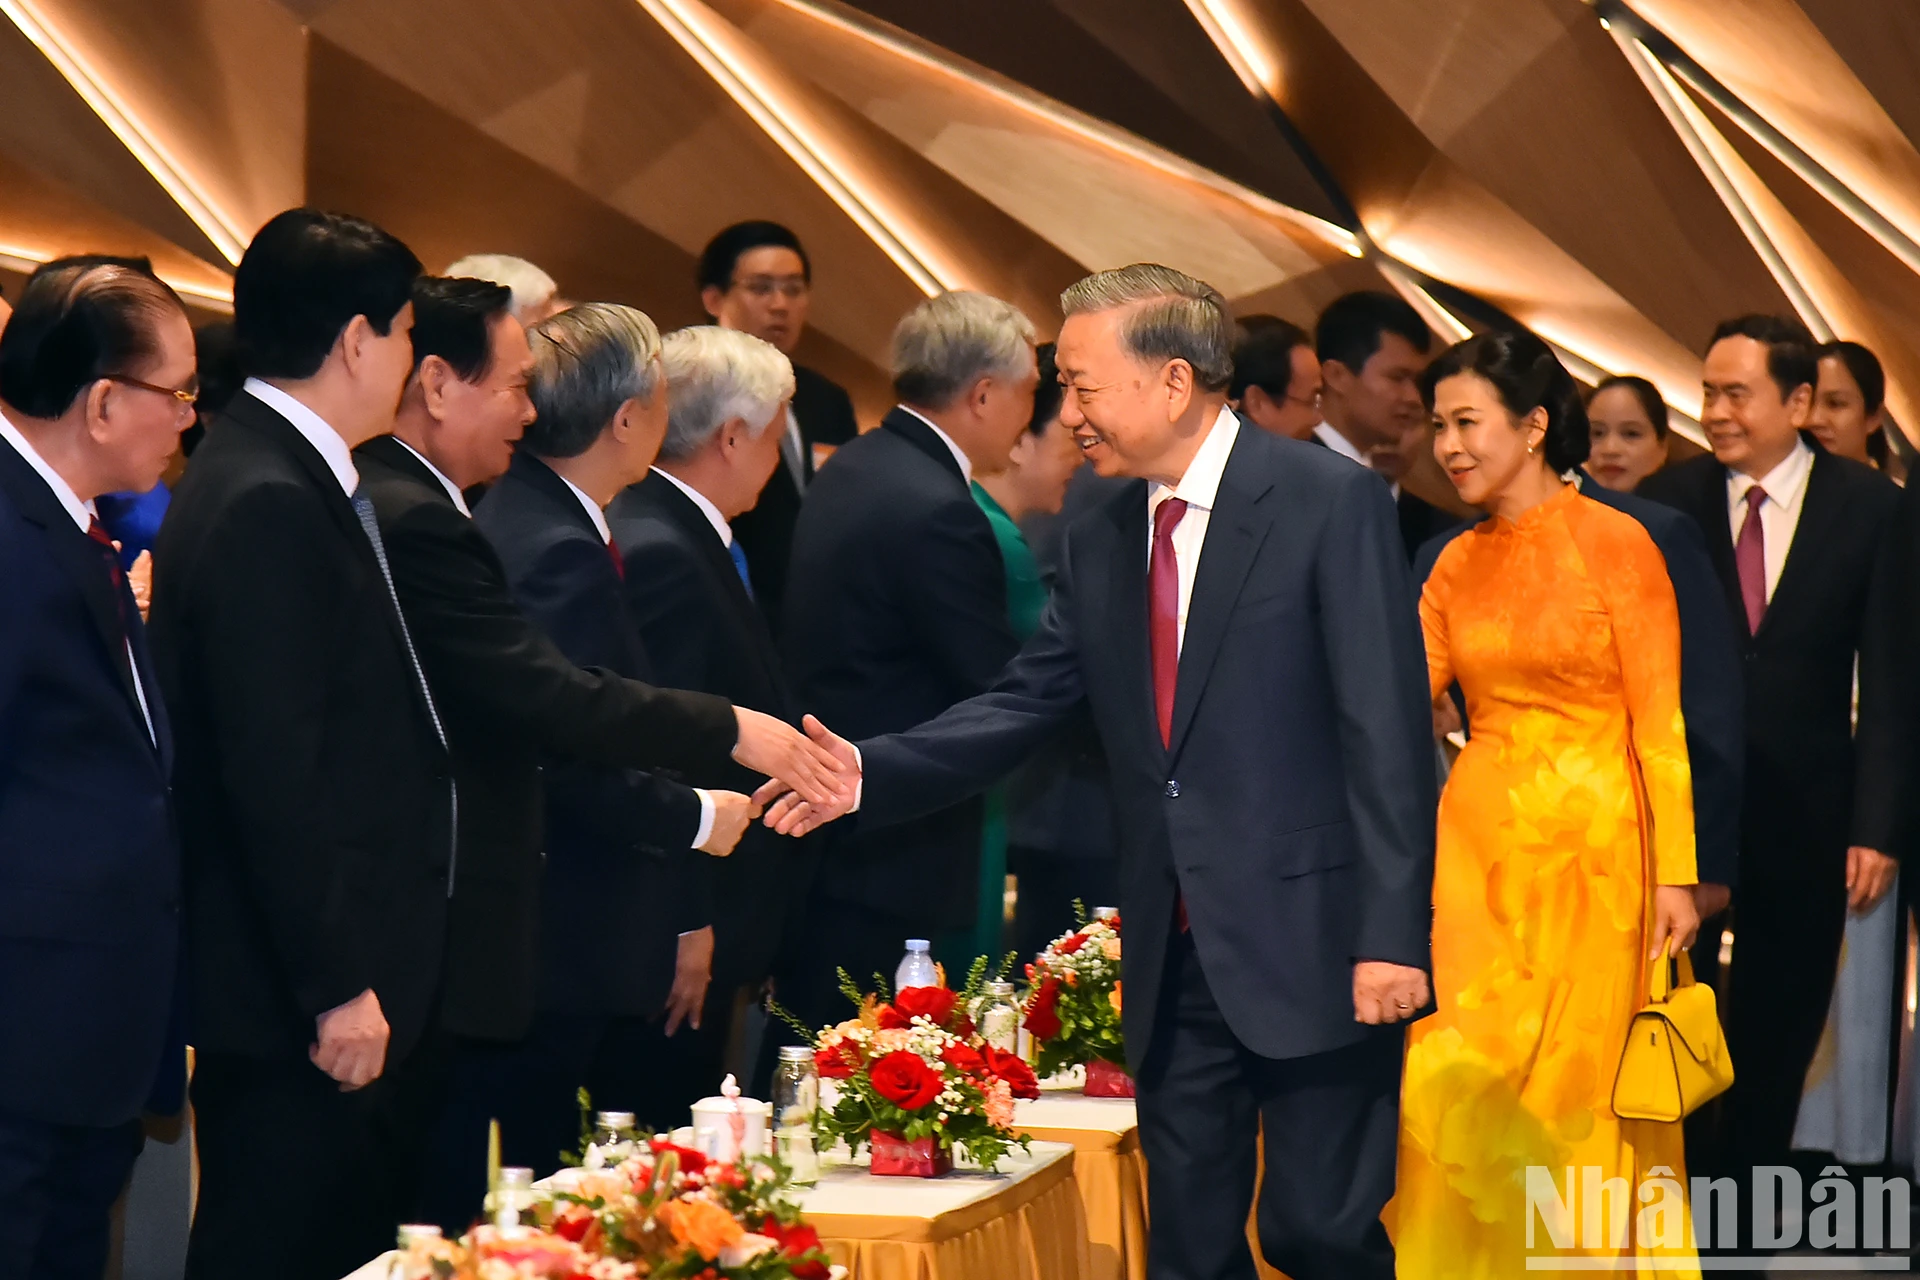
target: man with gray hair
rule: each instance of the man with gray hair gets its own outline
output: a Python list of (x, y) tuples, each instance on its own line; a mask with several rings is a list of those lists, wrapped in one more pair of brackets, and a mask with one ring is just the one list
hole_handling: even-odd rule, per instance
[(512, 316), (524, 326), (530, 327), (568, 308), (569, 303), (558, 297), (557, 283), (546, 271), (524, 259), (504, 254), (484, 253), (465, 256), (452, 264), (445, 271), (445, 277), (481, 279), (507, 287), (512, 293)]
[[(1266, 1164), (1258, 1224), (1265, 1258), (1295, 1280), (1390, 1280), (1395, 1257), (1379, 1216), (1394, 1187), (1403, 1024), (1427, 1005), (1435, 800), (1423, 647), (1393, 505), (1380, 477), (1310, 445), (1243, 428), (1226, 404), (1233, 333), (1224, 302), (1213, 288), (1164, 266), (1142, 264), (1093, 275), (1066, 291), (1056, 360), (1067, 391), (1061, 416), (1098, 472), (1132, 481), (1070, 529), (1042, 628), (988, 692), (911, 731), (849, 745), (810, 720), (808, 730), (864, 773), (860, 823), (906, 823), (993, 784), (1087, 707), (1109, 758), (1120, 843), (1122, 912), (1127, 922), (1127, 989), (1123, 1020), (1154, 1209), (1148, 1268), (1154, 1280), (1251, 1280), (1256, 1268), (1244, 1235), (1255, 1175), (1256, 1134), (1264, 1133)], [(802, 831), (834, 815), (785, 798), (767, 816), (777, 830)]]
[[(1034, 327), (1013, 305), (976, 292), (951, 292), (927, 299), (901, 320), (892, 339), (894, 388), (900, 402), (875, 429), (842, 446), (810, 486), (794, 533), (781, 641), (801, 703), (859, 737), (908, 728), (987, 688), (1018, 647), (1007, 616), (1004, 569), (991, 525), (970, 494), (971, 474), (1001, 469), (1030, 419), (1037, 376)], [(969, 929), (974, 918), (983, 807), (977, 796), (905, 824), (832, 833), (808, 908), (810, 936), (827, 942), (810, 946), (804, 972), (782, 975), (782, 999), (801, 1016), (834, 1021), (843, 1014), (834, 976), (837, 964), (858, 975), (894, 970), (906, 939)], [(946, 957), (964, 970), (972, 954)]]

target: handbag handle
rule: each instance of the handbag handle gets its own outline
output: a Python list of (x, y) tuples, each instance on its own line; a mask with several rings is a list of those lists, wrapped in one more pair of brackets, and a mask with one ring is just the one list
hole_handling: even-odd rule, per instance
[[(1673, 991), (1694, 985), (1695, 981), (1689, 952), (1684, 950), (1670, 956), (1672, 944), (1669, 938), (1654, 963), (1655, 967), (1650, 981), (1648, 999), (1650, 1003), (1665, 1003)], [(1678, 981), (1674, 980), (1670, 971), (1675, 966), (1678, 970)]]

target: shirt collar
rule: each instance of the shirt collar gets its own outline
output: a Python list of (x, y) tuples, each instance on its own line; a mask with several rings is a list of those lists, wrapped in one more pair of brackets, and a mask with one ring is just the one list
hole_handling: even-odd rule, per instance
[(1784, 508), (1791, 508), (1800, 501), (1810, 477), (1814, 455), (1804, 439), (1797, 439), (1791, 452), (1768, 473), (1757, 480), (1739, 471), (1728, 468), (1730, 503), (1743, 502), (1747, 492), (1757, 484), (1764, 490), (1769, 500)]
[(972, 474), (970, 460), (966, 454), (942, 428), (924, 415), (902, 403), (898, 408), (914, 417), (931, 429), (952, 454), (966, 482), (971, 486)]
[(63, 477), (48, 463), (31, 443), (4, 415), (0, 413), (0, 439), (4, 439), (48, 485), (61, 505), (82, 531), (89, 530), (93, 518), (94, 508), (92, 501), (82, 500)]
[(1334, 451), (1364, 466), (1370, 465), (1365, 455), (1345, 436), (1327, 422), (1323, 421), (1314, 427), (1314, 434), (1321, 442)]
[(242, 389), (280, 414), (320, 455), (350, 499), (359, 488), (359, 476), (346, 441), (325, 419), (292, 395), (258, 378), (248, 378)]
[(460, 489), (423, 454), (405, 441), (395, 437), (397, 442), (425, 466), (445, 490), (456, 508), (464, 515), (471, 518), (471, 512)]
[(1240, 429), (1239, 418), (1229, 409), (1223, 408), (1178, 483), (1170, 488), (1154, 481), (1149, 487), (1149, 509), (1156, 507), (1167, 496), (1180, 497), (1191, 508), (1211, 511), (1217, 501), (1218, 489)]
[(725, 545), (730, 547), (733, 542), (733, 533), (726, 519), (715, 505), (703, 494), (674, 475), (656, 466), (651, 470), (670, 483), (691, 500), (705, 517)]
[(612, 543), (612, 537), (609, 525), (604, 512), (592, 498), (570, 480), (556, 471), (555, 472), (578, 499), (590, 518), (595, 528), (604, 542)]

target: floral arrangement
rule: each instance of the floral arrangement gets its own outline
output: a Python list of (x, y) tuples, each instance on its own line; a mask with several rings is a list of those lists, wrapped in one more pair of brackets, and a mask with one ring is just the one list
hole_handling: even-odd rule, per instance
[(539, 1194), (532, 1225), (477, 1227), (459, 1242), (435, 1239), (414, 1241), (391, 1274), (405, 1280), (829, 1280), (832, 1270), (814, 1228), (805, 1224), (786, 1195), (787, 1173), (777, 1160), (749, 1156), (728, 1165), (658, 1138), (605, 1149), (590, 1147), (580, 1166), (561, 1170)]
[(1039, 1097), (1038, 1082), (1031, 1067), (1019, 1056), (984, 1043), (965, 1011), (984, 980), (985, 958), (976, 961), (967, 986), (960, 993), (944, 986), (904, 988), (888, 1000), (883, 982), (876, 976), (874, 993), (862, 992), (842, 969), (841, 989), (858, 1010), (856, 1017), (816, 1033), (794, 1023), (815, 1049), (816, 1066), (822, 1079), (837, 1082), (838, 1099), (820, 1111), (815, 1125), (829, 1139), (843, 1139), (854, 1152), (871, 1143), (878, 1158), (883, 1145), (919, 1143), (949, 1160), (953, 1151), (962, 1150), (983, 1169), (992, 1170), (1013, 1145), (1026, 1146), (1026, 1139), (1013, 1133), (1014, 1099)]
[(1125, 1049), (1121, 1029), (1122, 995), (1120, 918), (1116, 915), (1090, 920), (1082, 903), (1074, 903), (1079, 927), (1053, 941), (1025, 970), (1030, 984), (1025, 1006), (1025, 1027), (1035, 1041), (1036, 1070), (1041, 1077), (1049, 1077), (1070, 1066), (1099, 1063), (1125, 1068)]

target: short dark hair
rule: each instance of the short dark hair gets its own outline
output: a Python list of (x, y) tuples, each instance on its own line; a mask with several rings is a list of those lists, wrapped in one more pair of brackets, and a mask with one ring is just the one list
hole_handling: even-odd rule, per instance
[(1544, 408), (1548, 419), (1544, 443), (1545, 461), (1558, 474), (1586, 462), (1590, 448), (1590, 427), (1576, 382), (1544, 341), (1527, 329), (1486, 331), (1447, 348), (1421, 375), (1420, 386), (1424, 402), (1431, 410), (1438, 382), (1465, 372), (1478, 375), (1494, 387), (1505, 409), (1516, 418)]
[(47, 419), (63, 415), (89, 386), (107, 376), (130, 374), (158, 355), (156, 319), (170, 310), (185, 318), (185, 309), (174, 291), (154, 275), (144, 260), (89, 255), (55, 260), (37, 268), (26, 282), (7, 325), (0, 333), (0, 400), (27, 417)]
[(1229, 398), (1239, 400), (1250, 386), (1257, 386), (1275, 399), (1287, 396), (1292, 377), (1292, 352), (1299, 347), (1313, 347), (1313, 339), (1300, 327), (1280, 317), (1256, 313), (1238, 318), (1236, 325), (1239, 332), (1232, 354), (1233, 374), (1228, 390)]
[(1847, 369), (1861, 391), (1865, 412), (1870, 415), (1883, 408), (1885, 396), (1885, 374), (1879, 359), (1869, 348), (1860, 343), (1846, 340), (1836, 340), (1819, 347), (1816, 354), (1816, 379), (1818, 359), (1837, 358)]
[(295, 379), (311, 378), (320, 369), (343, 331), (360, 314), (383, 336), (409, 300), (412, 282), (423, 273), (419, 260), (403, 242), (372, 223), (350, 216), (302, 208), (285, 211), (268, 221), (249, 244), (234, 276), (234, 325), (243, 368), (249, 375)]
[(411, 334), (414, 367), (416, 373), (427, 357), (436, 356), (445, 361), (464, 382), (476, 383), (488, 374), (492, 361), (491, 327), (496, 320), (510, 314), (514, 299), (511, 288), (482, 279), (423, 276), (413, 283), (414, 322)]
[(1721, 341), (1736, 337), (1746, 337), (1767, 346), (1767, 372), (1777, 387), (1781, 400), (1786, 400), (1800, 385), (1808, 386), (1810, 395), (1817, 386), (1818, 371), (1815, 341), (1807, 328), (1797, 319), (1762, 313), (1752, 313), (1724, 321), (1717, 326), (1707, 346), (1708, 352)]
[(1605, 378), (1597, 384), (1587, 402), (1588, 406), (1600, 393), (1613, 388), (1623, 388), (1635, 397), (1652, 426), (1657, 439), (1666, 441), (1670, 428), (1670, 411), (1660, 392), (1648, 379), (1635, 375), (1613, 375)]
[(1318, 359), (1337, 361), (1357, 374), (1380, 349), (1386, 334), (1399, 335), (1424, 355), (1432, 348), (1432, 335), (1428, 326), (1411, 304), (1397, 295), (1378, 291), (1356, 291), (1337, 298), (1323, 310), (1316, 325), (1314, 343)]
[(778, 247), (792, 250), (800, 257), (803, 278), (811, 282), (810, 258), (797, 235), (784, 225), (772, 221), (754, 220), (734, 224), (722, 230), (707, 243), (698, 260), (696, 286), (700, 291), (710, 286), (725, 291), (732, 286), (734, 270), (740, 257), (751, 250), (764, 247)]
[(1059, 416), (1063, 401), (1065, 388), (1060, 384), (1055, 356), (1056, 348), (1053, 342), (1039, 344), (1035, 350), (1036, 364), (1038, 375), (1034, 398), (1034, 407), (1028, 428), (1032, 434), (1039, 435)]

